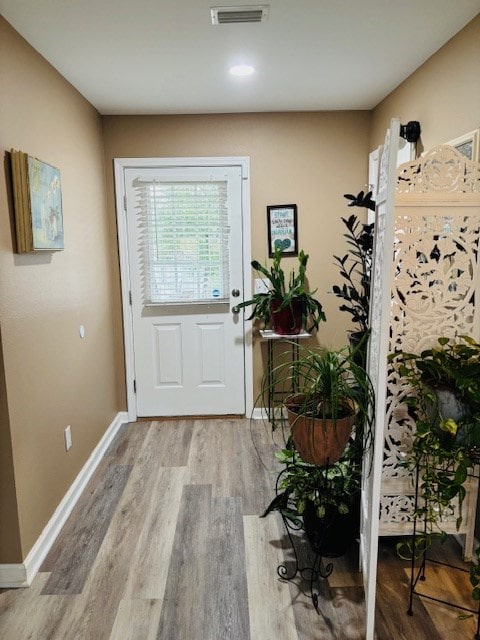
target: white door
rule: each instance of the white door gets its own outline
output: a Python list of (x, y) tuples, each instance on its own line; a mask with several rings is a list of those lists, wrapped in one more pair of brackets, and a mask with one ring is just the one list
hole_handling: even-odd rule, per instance
[(243, 314), (235, 313), (235, 304), (243, 298), (242, 183), (242, 165), (232, 166), (124, 167), (124, 178), (128, 260), (130, 281), (136, 414), (140, 416), (167, 416), (245, 414), (245, 349)]
[(388, 343), (388, 335), (391, 303), (390, 292), (393, 264), (393, 240), (396, 173), (400, 123), (399, 119), (392, 119), (381, 153), (379, 170), (378, 189), (376, 200), (375, 239), (372, 275), (370, 322), (371, 332), (367, 367), (375, 392), (374, 444), (369, 457), (364, 464), (364, 469), (369, 470), (370, 474), (364, 474), (362, 480), (360, 551), (366, 602), (366, 640), (374, 640), (376, 581), (377, 570), (381, 480), (384, 446), (384, 422), (386, 411), (386, 394)]

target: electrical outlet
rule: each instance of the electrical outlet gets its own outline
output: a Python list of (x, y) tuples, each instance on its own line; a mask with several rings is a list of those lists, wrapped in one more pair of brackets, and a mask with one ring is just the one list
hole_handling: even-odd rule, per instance
[(67, 452), (71, 447), (72, 445), (72, 440), (71, 427), (69, 424), (65, 429), (64, 433), (65, 441), (65, 446)]

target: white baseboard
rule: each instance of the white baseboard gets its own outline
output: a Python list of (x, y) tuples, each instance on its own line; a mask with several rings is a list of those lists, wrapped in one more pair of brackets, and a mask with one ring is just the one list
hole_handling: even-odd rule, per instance
[[(268, 421), (269, 419), (268, 415), (267, 408), (263, 407), (255, 407), (251, 415), (251, 419)], [(276, 407), (274, 411), (275, 418), (279, 419), (281, 416), (286, 417), (286, 411), (280, 407)]]
[(110, 425), (60, 503), (23, 563), (0, 565), (0, 588), (13, 588), (29, 586), (37, 573), (42, 563), (69, 516), (106, 451), (122, 424), (129, 421), (127, 412), (119, 412)]
[(29, 583), (27, 580), (27, 573), (25, 564), (21, 563), (16, 564), (0, 564), (0, 588), (13, 588), (28, 587)]
[(264, 420), (268, 419), (267, 413), (265, 408), (261, 407), (255, 407), (250, 415), (251, 419), (258, 420)]

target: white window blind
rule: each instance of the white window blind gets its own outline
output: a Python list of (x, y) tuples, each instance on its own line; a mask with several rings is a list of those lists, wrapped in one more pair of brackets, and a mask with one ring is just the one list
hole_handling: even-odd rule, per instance
[(152, 181), (144, 182), (136, 181), (137, 203), (141, 220), (142, 269), (143, 297), (145, 304), (162, 304), (216, 302), (224, 302), (228, 299), (229, 281), (229, 231), (227, 201), (227, 181), (168, 182)]

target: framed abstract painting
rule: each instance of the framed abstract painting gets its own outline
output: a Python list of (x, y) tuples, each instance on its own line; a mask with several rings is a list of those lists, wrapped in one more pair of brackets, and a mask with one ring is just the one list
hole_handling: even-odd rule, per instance
[(38, 251), (58, 251), (64, 249), (64, 237), (62, 203), (60, 173), (59, 169), (51, 165), (20, 151), (12, 149), (11, 156), (17, 249), (17, 253), (22, 253)]

